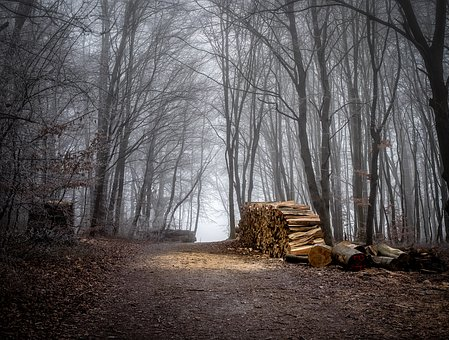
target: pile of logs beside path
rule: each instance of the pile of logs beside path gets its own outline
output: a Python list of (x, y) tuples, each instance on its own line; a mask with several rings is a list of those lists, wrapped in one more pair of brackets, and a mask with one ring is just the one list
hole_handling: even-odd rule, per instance
[(425, 248), (403, 250), (392, 247), (384, 243), (380, 243), (375, 245), (360, 245), (354, 244), (348, 241), (343, 241), (333, 246), (328, 256), (331, 258), (330, 263), (332, 262), (342, 266), (347, 270), (356, 271), (361, 270), (367, 267), (383, 268), (392, 271), (419, 271), (423, 273), (440, 273), (446, 271), (447, 267), (434, 249), (423, 249)]
[(314, 267), (323, 267), (333, 263), (341, 266), (348, 270), (355, 271), (361, 270), (367, 267), (373, 267), (384, 268), (388, 270), (417, 271), (432, 273), (442, 272), (447, 270), (446, 264), (442, 261), (433, 249), (410, 249), (406, 251), (394, 248), (384, 243), (366, 246), (354, 244), (348, 241), (343, 241), (331, 247), (324, 243), (324, 236), (320, 226), (320, 218), (306, 205), (298, 204), (292, 201), (284, 202), (261, 202), (245, 204), (241, 212), (241, 219), (239, 223), (239, 237), (241, 244), (245, 247), (258, 250), (272, 257), (282, 257), (288, 262), (298, 262), (307, 263)]
[(289, 254), (299, 256), (307, 256), (311, 248), (318, 244), (324, 245), (323, 232), (320, 226), (320, 217), (312, 211), (309, 206), (295, 203), (294, 201), (286, 201), (284, 202), (266, 202), (248, 203), (243, 206), (241, 213), (241, 218), (239, 224), (239, 237), (240, 241), (244, 246), (262, 251), (272, 257), (283, 257)]

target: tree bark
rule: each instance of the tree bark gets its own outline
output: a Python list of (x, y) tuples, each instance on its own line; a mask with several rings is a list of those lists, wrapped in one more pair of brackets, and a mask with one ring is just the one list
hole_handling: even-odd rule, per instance
[[(442, 178), (446, 183), (446, 187), (442, 190), (447, 190), (449, 183), (449, 116), (448, 93), (448, 85), (445, 81), (444, 76), (444, 69), (443, 65), (445, 34), (447, 23), (447, 2), (444, 0), (436, 0), (434, 27), (434, 32), (429, 44), (421, 29), (416, 16), (414, 8), (409, 0), (396, 0), (401, 9), (404, 20), (403, 24), (405, 35), (416, 47), (424, 61), (428, 78), (432, 93), (432, 97), (429, 101), (429, 105), (433, 109), (440, 155), (443, 166)], [(449, 200), (445, 204), (444, 209), (449, 215)]]
[(108, 99), (108, 88), (109, 62), (110, 36), (109, 0), (102, 0), (101, 4), (102, 16), (102, 30), (104, 33), (102, 37), (102, 44), (100, 62), (99, 91), (99, 101), (97, 135), (97, 142), (98, 146), (96, 163), (93, 205), (90, 226), (90, 235), (95, 236), (98, 231), (103, 231), (97, 229), (103, 229), (106, 215), (105, 207), (106, 173), (109, 157), (108, 134), (109, 109), (111, 104), (112, 98)]
[[(366, 231), (366, 198), (364, 195), (365, 162), (363, 153), (362, 124), (362, 103), (358, 92), (359, 60), (359, 42), (355, 41), (359, 38), (359, 20), (354, 16), (351, 27), (354, 42), (353, 45), (353, 65), (349, 64), (349, 55), (345, 54), (343, 61), (345, 70), (349, 103), (349, 123), (351, 148), (352, 166), (353, 170), (352, 177), (352, 194), (355, 217), (354, 222), (354, 231), (355, 237), (360, 237), (360, 231)], [(349, 50), (348, 46), (346, 29), (342, 34), (344, 50)]]
[(352, 271), (358, 271), (364, 269), (366, 266), (366, 260), (365, 255), (361, 252), (355, 249), (354, 245), (353, 245), (346, 241), (344, 241), (335, 245), (332, 249), (332, 255), (335, 260), (345, 268)]
[[(307, 127), (307, 106), (306, 83), (306, 73), (304, 68), (302, 55), (299, 44), (299, 38), (296, 21), (295, 12), (295, 2), (286, 0), (287, 15), (289, 23), (289, 29), (293, 52), (293, 56), (295, 65), (296, 77), (295, 87), (298, 97), (299, 102), (298, 113), (298, 127), (301, 157), (303, 161), (311, 200), (313, 205), (321, 219), (325, 242), (329, 245), (333, 244), (331, 225), (329, 210), (329, 196), (326, 197), (329, 193), (326, 186), (321, 194), (317, 183), (314, 171), (309, 142)], [(322, 176), (327, 180), (329, 175), (324, 168), (324, 173), (321, 169)], [(327, 147), (324, 144), (323, 148)]]

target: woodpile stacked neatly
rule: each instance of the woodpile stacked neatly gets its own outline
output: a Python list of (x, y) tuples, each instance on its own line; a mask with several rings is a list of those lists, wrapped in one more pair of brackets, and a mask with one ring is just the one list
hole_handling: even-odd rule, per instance
[(287, 201), (285, 202), (266, 202), (248, 203), (242, 208), (241, 215), (241, 219), (239, 223), (239, 233), (240, 241), (247, 247), (257, 249), (273, 257), (281, 257), (287, 254), (307, 256), (314, 245), (320, 244), (324, 244), (323, 233), (321, 229), (319, 216), (312, 211), (309, 206), (295, 203), (294, 201)]
[(286, 261), (297, 263), (307, 263), (314, 267), (323, 267), (333, 263), (339, 265), (348, 270), (355, 271), (361, 270), (367, 267), (379, 267), (391, 270), (416, 271), (433, 273), (446, 271), (446, 265), (433, 250), (418, 250), (414, 249), (406, 251), (391, 247), (385, 244), (380, 244), (367, 246), (354, 244), (348, 241), (343, 241), (332, 246), (325, 245), (323, 232), (320, 226), (320, 218), (306, 205), (297, 204), (293, 200), (285, 202), (261, 202), (245, 204), (241, 212), (241, 219), (239, 223), (239, 239), (243, 246), (261, 251), (273, 257), (284, 257)]

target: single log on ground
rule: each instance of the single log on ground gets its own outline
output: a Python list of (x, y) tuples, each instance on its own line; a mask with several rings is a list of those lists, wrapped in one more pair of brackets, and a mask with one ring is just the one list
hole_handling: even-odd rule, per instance
[(390, 247), (386, 244), (382, 243), (375, 246), (379, 255), (381, 256), (385, 256), (390, 257), (396, 259), (397, 264), (395, 265), (402, 267), (401, 270), (406, 270), (409, 268), (410, 258), (409, 254), (399, 249)]
[(382, 244), (377, 244), (376, 247), (377, 251), (380, 255), (385, 256), (396, 258), (404, 254), (405, 254), (405, 252), (399, 249), (388, 246), (387, 244), (381, 243)]
[(339, 243), (332, 248), (332, 255), (335, 261), (343, 266), (345, 269), (353, 271), (358, 271), (366, 268), (366, 255), (350, 246), (350, 242), (344, 241)]
[(316, 267), (324, 267), (332, 263), (332, 247), (329, 246), (324, 244), (320, 244), (312, 247), (309, 252), (308, 256), (308, 260), (311, 266)]
[(284, 259), (286, 262), (293, 263), (308, 263), (309, 261), (308, 256), (304, 255), (297, 255), (287, 254)]
[(368, 257), (369, 261), (369, 264), (374, 267), (382, 268), (387, 269), (393, 271), (404, 270), (403, 264), (397, 259), (391, 257), (383, 256), (370, 256)]

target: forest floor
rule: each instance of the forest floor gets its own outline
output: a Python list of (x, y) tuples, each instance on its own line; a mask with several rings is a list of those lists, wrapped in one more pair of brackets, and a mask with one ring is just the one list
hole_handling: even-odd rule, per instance
[[(229, 241), (213, 243), (187, 244), (172, 243), (156, 244), (110, 239), (85, 239), (72, 246), (31, 247), (24, 245), (17, 245), (0, 258), (0, 339), (227, 339), (449, 339), (449, 273), (431, 274), (392, 272), (380, 269), (368, 269), (358, 272), (346, 272), (336, 265), (318, 269), (300, 264), (288, 264), (279, 259), (270, 259), (256, 252), (239, 247), (238, 243)], [(448, 256), (448, 251), (443, 249), (443, 256)]]

